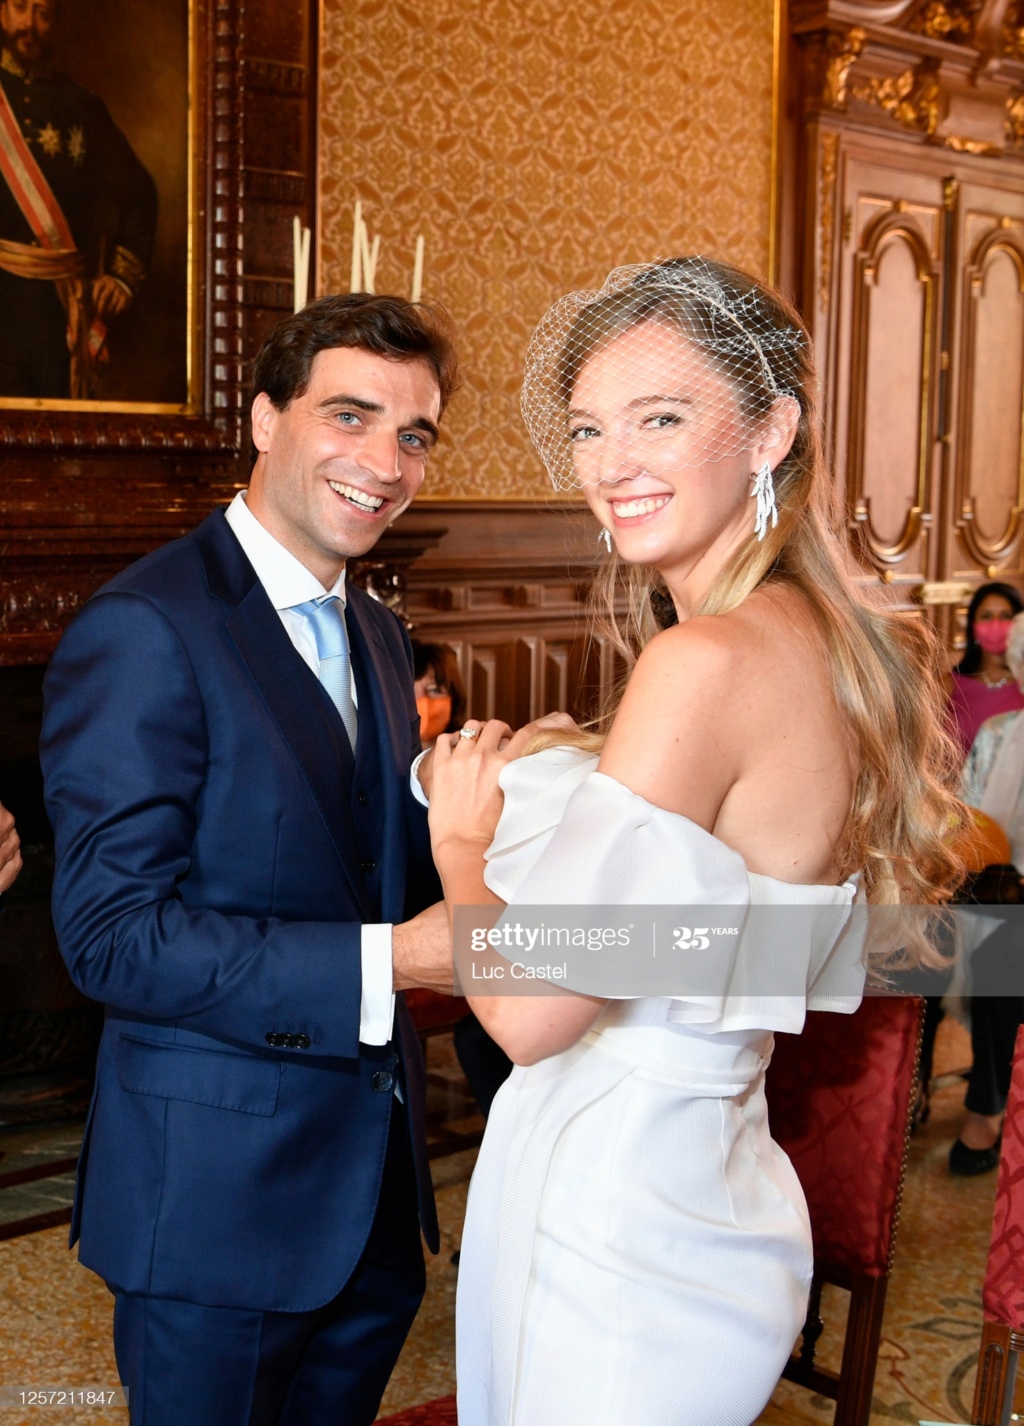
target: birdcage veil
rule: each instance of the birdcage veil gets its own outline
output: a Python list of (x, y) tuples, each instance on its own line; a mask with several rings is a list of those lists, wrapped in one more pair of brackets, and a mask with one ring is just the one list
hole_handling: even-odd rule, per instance
[[(527, 351), (521, 409), (531, 437), (558, 492), (607, 479), (608, 457), (625, 459), (632, 467), (657, 473), (660, 463), (701, 465), (741, 453), (776, 415), (782, 424), (785, 399), (798, 400), (802, 382), (801, 357), (808, 339), (764, 290), (741, 273), (702, 257), (689, 257), (615, 268), (600, 289), (576, 291), (558, 300), (540, 322)], [(609, 370), (584, 369), (614, 344)]]

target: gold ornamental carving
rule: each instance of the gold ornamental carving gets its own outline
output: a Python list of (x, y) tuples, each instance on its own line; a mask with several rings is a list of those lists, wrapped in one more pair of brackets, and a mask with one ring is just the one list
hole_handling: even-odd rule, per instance
[(836, 132), (826, 132), (822, 135), (821, 146), (820, 198), (820, 263), (819, 306), (822, 312), (828, 312), (832, 283), (835, 228), (837, 176), (837, 163), (839, 136)]
[(1013, 96), (1007, 100), (1006, 111), (1006, 122), (1007, 136), (1010, 143), (1016, 146), (1024, 143), (1024, 94)]
[(822, 87), (822, 104), (833, 109), (842, 110), (846, 107), (850, 70), (862, 52), (866, 38), (865, 30), (854, 28), (844, 35), (830, 35), (826, 45), (826, 62)]
[(932, 0), (915, 16), (909, 27), (912, 32), (925, 35), (930, 38), (956, 42), (969, 41), (973, 38), (975, 22), (981, 6), (981, 0)]
[(934, 70), (929, 66), (922, 66), (918, 69), (910, 68), (893, 77), (873, 78), (852, 87), (851, 96), (861, 102), (883, 110), (903, 126), (930, 136), (934, 134), (939, 122), (940, 86)]

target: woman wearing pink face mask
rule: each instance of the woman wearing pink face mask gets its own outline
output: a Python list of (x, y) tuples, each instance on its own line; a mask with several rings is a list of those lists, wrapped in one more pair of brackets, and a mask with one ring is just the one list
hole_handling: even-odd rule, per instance
[(980, 585), (972, 597), (967, 614), (967, 644), (960, 662), (951, 674), (950, 705), (951, 730), (966, 756), (982, 723), (992, 716), (1024, 708), (1024, 696), (1010, 672), (1006, 660), (1007, 639), (1013, 617), (1024, 610), (1024, 600), (1012, 585), (993, 582)]

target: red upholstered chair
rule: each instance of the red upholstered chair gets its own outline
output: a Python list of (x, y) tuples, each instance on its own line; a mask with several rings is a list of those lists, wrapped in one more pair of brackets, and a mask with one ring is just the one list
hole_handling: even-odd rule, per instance
[(405, 1000), (416, 1031), (425, 1050), (425, 1040), (431, 1036), (451, 1030), (468, 1011), (468, 1003), (464, 998), (451, 996), (424, 989), (405, 990)]
[[(814, 1241), (814, 1274), (802, 1342), (783, 1376), (837, 1402), (833, 1426), (868, 1426), (882, 1319), (900, 1204), (915, 1085), (924, 1002), (917, 997), (868, 996), (853, 1016), (811, 1011), (802, 1035), (778, 1035), (766, 1082), (772, 1136), (789, 1154), (807, 1196)], [(840, 1372), (817, 1365), (814, 1352), (822, 1331), (821, 1294), (825, 1282), (848, 1290), (850, 1301)]]
[[(442, 1094), (444, 1107), (431, 1109), (429, 1100), (427, 1118), (428, 1156), (433, 1159), (479, 1145), (482, 1139), (482, 1120), (467, 1088), (453, 1099), (451, 1081), (443, 1075), (427, 1072), (427, 1082)], [(454, 997), (423, 989), (412, 989), (405, 992), (405, 999), (426, 1060), (426, 1041), (432, 1036), (451, 1031), (468, 1010), (468, 1002), (462, 997)]]
[(456, 1399), (453, 1395), (432, 1402), (419, 1405), (397, 1414), (378, 1419), (376, 1426), (457, 1426)]
[(992, 1233), (983, 1292), (984, 1321), (972, 1420), (978, 1426), (1003, 1426), (1010, 1421), (1018, 1354), (1024, 1350), (1024, 1027), (1016, 1038), (1012, 1078), (1006, 1108)]

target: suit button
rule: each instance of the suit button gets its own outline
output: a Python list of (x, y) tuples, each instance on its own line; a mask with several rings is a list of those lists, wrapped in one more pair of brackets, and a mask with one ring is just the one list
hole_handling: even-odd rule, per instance
[(377, 866), (377, 861), (367, 858), (362, 860), (361, 865), (361, 870), (366, 874), (373, 872)]
[(285, 1038), (280, 1034), (276, 1032), (268, 1032), (265, 1037), (266, 1043), (272, 1047), (282, 1047)]
[(294, 1036), (294, 1047), (301, 1050), (309, 1049), (311, 1043), (310, 1039), (305, 1033), (300, 1033)]
[(280, 1036), (280, 1040), (282, 1047), (290, 1049), (295, 1048), (296, 1037), (290, 1033), (285, 1033)]
[(369, 798), (365, 792), (359, 791), (357, 795), (356, 799), (359, 806), (364, 807), (368, 806)]
[(374, 1091), (384, 1093), (390, 1092), (393, 1088), (394, 1084), (394, 1075), (387, 1071), (378, 1071), (373, 1074), (371, 1082)]

